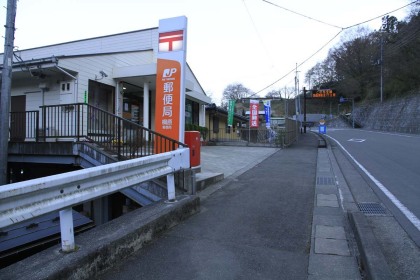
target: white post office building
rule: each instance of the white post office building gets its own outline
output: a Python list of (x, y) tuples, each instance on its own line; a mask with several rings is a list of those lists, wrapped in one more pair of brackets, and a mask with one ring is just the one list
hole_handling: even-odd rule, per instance
[[(153, 130), (154, 126), (154, 114), (156, 75), (156, 67), (158, 43), (158, 28), (147, 29), (63, 43), (24, 50), (16, 51), (13, 63), (11, 102), (11, 112), (26, 112), (40, 110), (40, 106), (61, 105), (83, 103), (96, 107)], [(205, 126), (205, 107), (210, 101), (191, 69), (187, 63), (185, 88), (186, 86), (185, 123)], [(22, 139), (24, 130), (14, 130), (12, 125), (11, 130), (11, 138)], [(57, 129), (57, 127), (44, 127), (41, 122), (40, 129)], [(25, 135), (26, 141), (32, 137)], [(57, 136), (63, 134), (56, 131)]]

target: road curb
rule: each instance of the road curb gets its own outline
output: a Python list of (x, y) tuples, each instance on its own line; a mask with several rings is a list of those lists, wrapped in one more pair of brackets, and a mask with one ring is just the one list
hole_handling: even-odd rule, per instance
[(318, 132), (310, 131), (311, 132), (315, 134), (317, 136), (318, 140), (318, 148), (327, 148), (327, 141), (324, 136), (324, 135)]
[(367, 220), (364, 214), (360, 212), (348, 212), (349, 221), (353, 231), (360, 254), (360, 258), (361, 266), (363, 270), (366, 274), (366, 278), (374, 280), (389, 279), (393, 279), (393, 276), (382, 252), (380, 249), (379, 245), (373, 232), (369, 225)]

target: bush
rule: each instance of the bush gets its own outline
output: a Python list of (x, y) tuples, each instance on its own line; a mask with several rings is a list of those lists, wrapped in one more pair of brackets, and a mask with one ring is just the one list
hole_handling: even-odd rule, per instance
[(199, 131), (201, 136), (203, 140), (207, 140), (206, 139), (208, 132), (208, 128), (199, 126), (200, 125), (192, 124), (186, 124), (185, 127), (185, 131)]

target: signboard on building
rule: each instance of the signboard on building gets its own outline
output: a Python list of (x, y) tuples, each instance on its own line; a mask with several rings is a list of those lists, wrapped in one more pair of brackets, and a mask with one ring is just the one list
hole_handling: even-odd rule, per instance
[(187, 19), (186, 16), (159, 20), (159, 37), (157, 59), (156, 86), (155, 123), (155, 130), (159, 133), (176, 140), (180, 142), (184, 142), (185, 125), (185, 82)]
[(251, 128), (260, 126), (259, 125), (259, 114), (258, 116), (259, 108), (259, 101), (257, 100), (252, 100), (251, 98), (250, 103), (250, 115), (249, 119), (250, 125)]

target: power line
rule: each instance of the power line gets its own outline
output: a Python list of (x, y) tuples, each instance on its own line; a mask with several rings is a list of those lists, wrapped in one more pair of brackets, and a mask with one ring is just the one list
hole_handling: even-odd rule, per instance
[(419, 2), (419, 0), (417, 0), (399, 8), (386, 13), (379, 16), (373, 18), (356, 24), (343, 28), (344, 29), (349, 29), (366, 23), (383, 17), (389, 14), (397, 11), (407, 7), (417, 2)]
[(277, 7), (283, 9), (287, 11), (298, 15), (314, 21), (327, 25), (333, 27), (341, 29), (343, 29), (342, 27), (328, 23), (325, 22), (311, 17), (295, 11), (289, 9), (279, 5), (266, 0), (262, 0), (262, 1)]
[[(300, 67), (323, 49), (340, 34), (342, 33), (342, 30), (341, 30), (333, 37), (319, 49), (314, 53), (302, 62), (301, 63), (296, 66), (299, 67)], [(295, 71), (295, 68), (293, 69), (283, 76), (269, 85), (262, 89), (255, 93), (257, 94), (261, 92), (275, 84), (283, 79)]]
[(338, 28), (344, 30), (348, 29), (364, 24), (382, 17), (394, 12), (398, 11), (409, 6), (418, 2), (420, 0), (416, 0), (412, 2), (394, 10), (388, 12), (379, 16), (374, 17), (374, 18), (357, 23), (350, 26), (345, 27), (341, 27), (337, 25), (328, 23), (311, 17), (303, 14), (284, 7), (277, 4), (269, 1), (267, 0), (262, 0), (262, 1), (282, 9), (295, 14), (314, 21), (333, 27)]
[(258, 30), (251, 14), (245, 2), (245, 0), (243, 0), (243, 4), (244, 4), (246, 10), (251, 22), (258, 37), (260, 41), (260, 42), (264, 49), (268, 58), (270, 61), (272, 60), (270, 56), (270, 54), (263, 41), (259, 31)]
[(301, 66), (309, 60), (314, 56), (317, 54), (323, 49), (332, 41), (340, 34), (343, 32), (341, 31), (340, 31), (332, 38), (319, 49), (313, 54), (301, 63), (299, 64), (298, 65), (299, 68)]
[(408, 44), (413, 40), (418, 38), (418, 34), (420, 31), (420, 27), (416, 29), (407, 31), (404, 30), (398, 34), (401, 34), (401, 38), (398, 41), (389, 43), (386, 46), (385, 55), (388, 57), (394, 54), (399, 51), (401, 47), (403, 47)]
[(292, 73), (295, 72), (295, 68), (293, 68), (293, 69), (277, 80), (269, 85), (262, 89), (255, 93), (257, 94), (270, 87), (283, 79)]
[[(305, 15), (298, 12), (293, 11), (287, 8), (283, 7), (279, 5), (266, 0), (262, 0), (262, 1), (280, 8), (290, 12), (298, 15), (321, 23), (330, 26), (341, 29), (335, 36), (326, 43), (318, 50), (298, 65), (298, 67), (300, 67), (323, 49), (340, 34), (344, 31), (344, 30), (352, 28), (379, 18), (407, 7), (420, 1), (420, 0), (416, 0), (408, 4), (396, 9), (384, 14), (368, 20), (343, 28), (336, 25), (330, 24), (313, 18)], [(280, 78), (269, 85), (258, 91), (255, 93), (257, 94), (272, 86), (286, 77), (295, 71), (295, 68), (294, 68), (286, 74)]]

